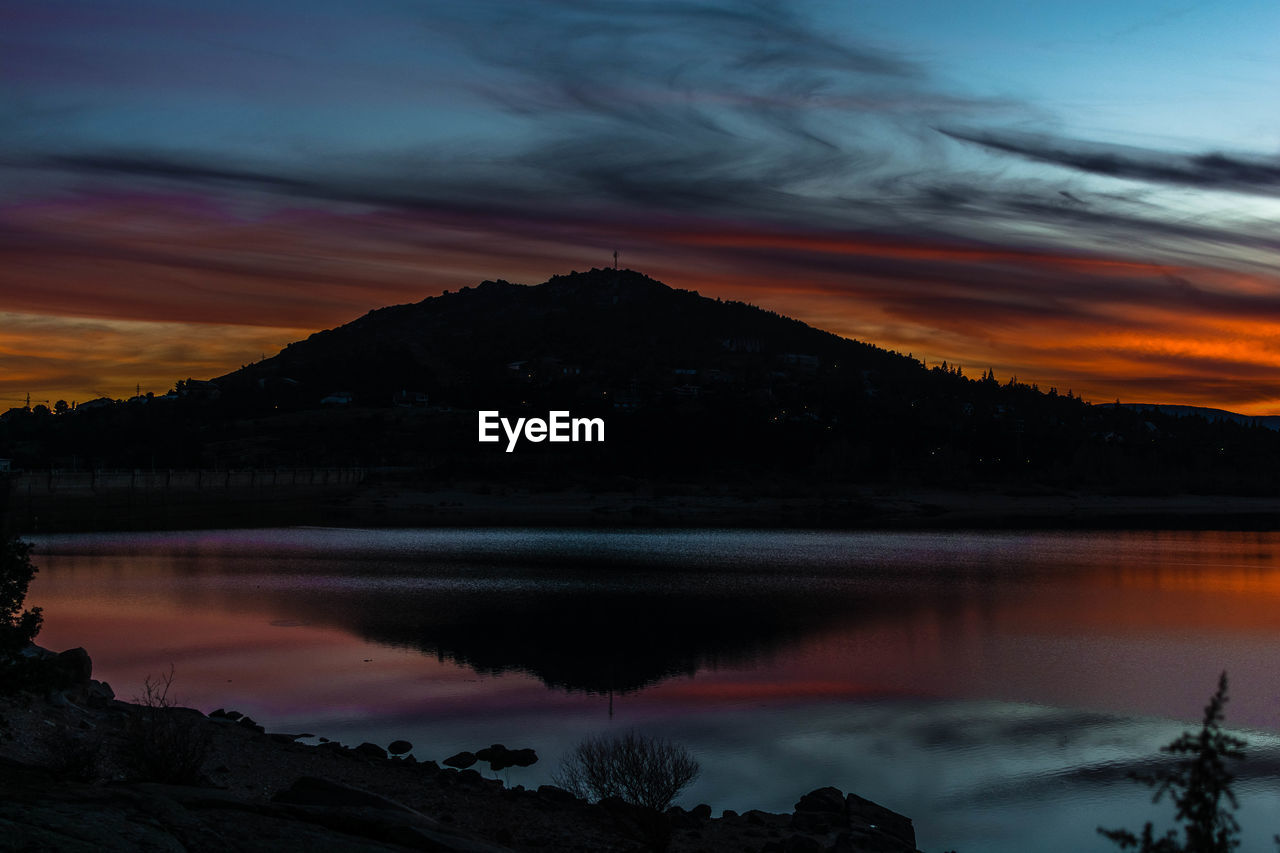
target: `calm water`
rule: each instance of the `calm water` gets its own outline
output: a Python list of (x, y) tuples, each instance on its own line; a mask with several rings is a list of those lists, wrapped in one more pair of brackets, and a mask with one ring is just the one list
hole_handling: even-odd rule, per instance
[(1198, 717), (1222, 669), (1233, 679), (1227, 718), (1252, 744), (1239, 781), (1246, 851), (1273, 851), (1270, 836), (1280, 828), (1280, 536), (1268, 533), (836, 533), (712, 531), (604, 532), (509, 530), (371, 531), (306, 529), (40, 537), (29, 603), (45, 607), (44, 646), (89, 648), (97, 675), (130, 699), (148, 676), (176, 667), (175, 687), (185, 705), (241, 709), (274, 731), (311, 732), (352, 744), (406, 737), (421, 760), (496, 743), (538, 749), (540, 763), (505, 773), (511, 784), (543, 784), (564, 751), (590, 732), (635, 728), (678, 740), (696, 752), (705, 770), (681, 803), (788, 811), (801, 793), (830, 783), (912, 816), (923, 851), (1114, 851), (1093, 829), (1098, 825), (1131, 827), (1171, 810), (1149, 808), (1147, 790), (1123, 778)]

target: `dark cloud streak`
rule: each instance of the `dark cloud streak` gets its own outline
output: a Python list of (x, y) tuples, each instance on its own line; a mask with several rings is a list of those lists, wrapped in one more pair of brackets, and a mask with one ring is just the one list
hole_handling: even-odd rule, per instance
[(1109, 145), (1014, 132), (968, 131), (939, 128), (939, 132), (951, 138), (1048, 164), (1110, 177), (1261, 195), (1280, 195), (1280, 158), (1248, 158), (1216, 152), (1193, 155), (1176, 154), (1131, 146)]

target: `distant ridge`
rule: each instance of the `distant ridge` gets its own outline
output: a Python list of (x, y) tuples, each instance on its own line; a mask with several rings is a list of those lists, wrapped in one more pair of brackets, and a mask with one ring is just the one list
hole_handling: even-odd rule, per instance
[(1128, 403), (1121, 406), (1140, 412), (1153, 411), (1176, 417), (1200, 417), (1212, 422), (1228, 421), (1248, 426), (1255, 424), (1280, 433), (1280, 416), (1256, 416), (1242, 414), (1215, 408), (1184, 405), (1141, 403)]

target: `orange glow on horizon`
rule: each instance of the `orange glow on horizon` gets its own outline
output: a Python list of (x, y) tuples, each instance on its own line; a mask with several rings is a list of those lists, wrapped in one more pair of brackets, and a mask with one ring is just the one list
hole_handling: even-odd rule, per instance
[(607, 265), (613, 242), (623, 245), (623, 262), (673, 286), (696, 289), (705, 295), (747, 301), (829, 331), (928, 360), (964, 365), (972, 377), (987, 369), (1103, 403), (1115, 400), (1201, 405), (1259, 415), (1280, 412), (1280, 380), (1274, 380), (1280, 313), (1265, 303), (1280, 282), (1261, 273), (1146, 262), (1128, 257), (905, 239), (723, 228), (715, 223), (601, 224), (610, 249), (582, 245), (580, 224), (547, 222), (513, 235), (473, 217), (348, 212), (226, 210), (184, 198), (141, 196), (3, 208), (0, 221), (21, 238), (0, 244), (0, 311), (5, 318), (0, 337), (7, 370), (0, 377), (0, 399), (16, 406), (29, 393), (38, 400), (131, 396), (137, 386), (162, 394), (179, 378), (220, 376), (319, 330), (340, 325), (380, 306), (408, 303), (494, 277), (536, 284), (556, 273)]

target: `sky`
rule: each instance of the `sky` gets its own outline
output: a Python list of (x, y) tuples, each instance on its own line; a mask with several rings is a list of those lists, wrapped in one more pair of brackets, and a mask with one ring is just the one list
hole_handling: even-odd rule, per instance
[(1031, 4), (1001, 0), (476, 0), (185, 0), (45, 0), (39, 4), (0, 0), (0, 406), (166, 391), (179, 379), (216, 377), (372, 310), (499, 278), (528, 283), (619, 261), (673, 286), (745, 301), (922, 359), (1082, 394), (1088, 400), (1201, 404), (1253, 414), (1280, 414), (1280, 4), (1268, 0)]

